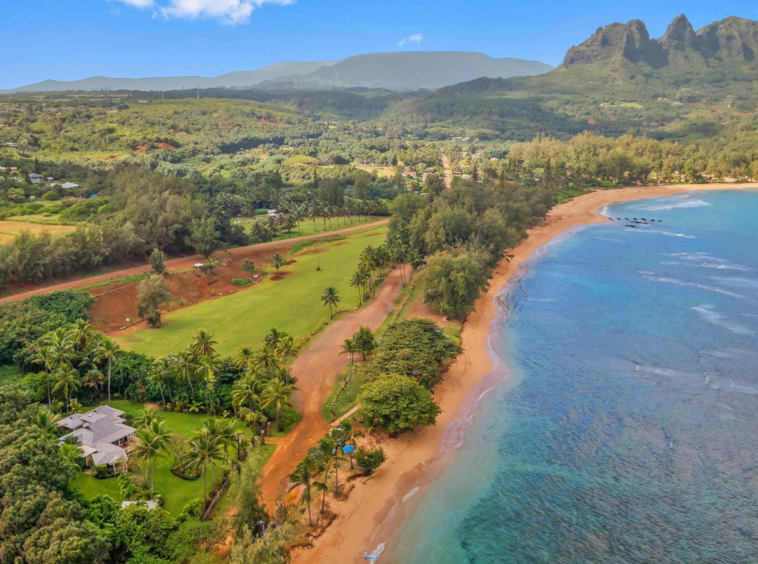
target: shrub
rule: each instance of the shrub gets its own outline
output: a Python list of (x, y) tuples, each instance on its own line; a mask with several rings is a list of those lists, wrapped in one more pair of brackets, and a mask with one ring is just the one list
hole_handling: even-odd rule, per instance
[(377, 380), (364, 386), (362, 393), (356, 398), (361, 407), (360, 414), (367, 427), (383, 427), (390, 435), (395, 435), (405, 431), (413, 430), (416, 426), (428, 426), (434, 424), (437, 416), (441, 410), (434, 402), (429, 391), (410, 377), (394, 374), (380, 376)]
[(249, 286), (251, 284), (250, 280), (241, 279), (237, 278), (233, 278), (235, 279), (232, 279), (232, 284), (243, 287)]
[(383, 464), (386, 459), (385, 454), (382, 448), (372, 449), (374, 450), (368, 450), (363, 447), (359, 447), (355, 453), (355, 462), (358, 467), (364, 470), (368, 474)]
[(60, 195), (56, 192), (52, 190), (51, 190), (44, 193), (41, 199), (44, 201), (56, 201), (61, 199)]

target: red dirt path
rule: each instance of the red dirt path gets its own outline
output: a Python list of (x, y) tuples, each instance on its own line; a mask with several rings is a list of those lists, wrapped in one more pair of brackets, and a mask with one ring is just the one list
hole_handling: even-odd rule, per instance
[(376, 297), (369, 305), (334, 322), (296, 359), (292, 367), (293, 375), (297, 377), (297, 391), (292, 395), (303, 417), (294, 430), (278, 441), (276, 449), (262, 471), (260, 482), (264, 502), (269, 511), (273, 511), (277, 500), (285, 490), (288, 474), (292, 473), (311, 447), (330, 430), (330, 425), (322, 416), (322, 407), (337, 380), (347, 366), (349, 357), (340, 353), (345, 340), (351, 337), (362, 326), (367, 326), (373, 331), (379, 327), (391, 311), (402, 289), (400, 270), (396, 268), (387, 278), (378, 290)]

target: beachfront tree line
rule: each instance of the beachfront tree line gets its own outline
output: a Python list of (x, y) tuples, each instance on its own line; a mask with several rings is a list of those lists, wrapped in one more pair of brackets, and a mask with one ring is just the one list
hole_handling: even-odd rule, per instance
[(704, 142), (686, 145), (627, 134), (616, 138), (609, 138), (586, 132), (564, 141), (545, 136), (538, 136), (531, 141), (512, 145), (503, 161), (485, 166), (490, 174), (506, 179), (514, 179), (524, 172), (550, 176), (574, 187), (599, 186), (608, 183), (621, 185), (721, 181), (728, 178), (745, 180), (758, 178), (758, 151), (753, 148), (742, 151), (726, 151), (712, 142)]

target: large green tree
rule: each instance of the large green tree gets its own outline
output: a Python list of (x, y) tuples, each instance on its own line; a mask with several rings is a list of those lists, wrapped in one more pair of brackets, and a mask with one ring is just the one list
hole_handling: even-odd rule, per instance
[(375, 381), (365, 385), (357, 400), (361, 406), (360, 413), (365, 424), (370, 427), (382, 427), (391, 435), (412, 430), (418, 426), (426, 426), (433, 425), (441, 410), (433, 400), (429, 391), (417, 382), (409, 377), (395, 374), (382, 375)]

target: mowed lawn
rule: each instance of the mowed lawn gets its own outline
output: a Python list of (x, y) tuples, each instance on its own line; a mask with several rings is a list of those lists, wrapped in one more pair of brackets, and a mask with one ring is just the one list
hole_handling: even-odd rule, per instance
[[(226, 297), (211, 300), (181, 309), (164, 316), (164, 326), (159, 329), (149, 329), (143, 326), (121, 336), (115, 335), (116, 340), (126, 349), (157, 357), (178, 353), (189, 345), (195, 333), (201, 328), (211, 332), (219, 343), (218, 353), (231, 356), (238, 347), (245, 345), (258, 346), (272, 328), (287, 332), (297, 340), (308, 335), (329, 317), (329, 309), (322, 305), (320, 298), (325, 288), (332, 286), (336, 288), (341, 299), (340, 310), (354, 307), (358, 300), (357, 290), (349, 286), (349, 280), (357, 268), (360, 254), (368, 245), (377, 246), (382, 244), (386, 235), (386, 225), (351, 235), (343, 241), (327, 243), (315, 243), (290, 258), (298, 261), (281, 269), (289, 273), (283, 280), (273, 281), (269, 277), (259, 284)], [(274, 268), (267, 267), (271, 276)]]
[[(193, 481), (184, 480), (172, 474), (170, 470), (173, 463), (170, 453), (164, 452), (162, 457), (156, 462), (154, 485), (155, 491), (164, 497), (164, 508), (175, 516), (179, 515), (187, 503), (195, 499), (203, 497), (203, 477)], [(71, 484), (81, 491), (85, 498), (90, 499), (100, 494), (108, 495), (118, 502), (123, 501), (117, 480), (113, 478), (101, 480), (80, 472)], [(204, 414), (179, 413), (160, 411), (159, 415), (165, 420), (166, 426), (174, 435), (192, 436), (201, 428), (206, 418)], [(124, 400), (111, 401), (111, 406), (136, 416), (144, 406)], [(250, 430), (239, 422), (238, 427), (246, 436), (250, 436)], [(208, 491), (212, 489), (210, 467), (208, 473)], [(221, 480), (220, 469), (216, 467), (216, 483)], [(236, 455), (235, 449), (230, 449), (230, 459)], [(270, 456), (270, 452), (265, 453)]]
[[(376, 216), (349, 216), (346, 224), (344, 216), (339, 218), (339, 223), (334, 217), (330, 223), (328, 219), (325, 226), (322, 218), (316, 218), (315, 225), (312, 220), (308, 219), (301, 221), (299, 227), (294, 228), (291, 233), (284, 233), (274, 238), (274, 240), (286, 240), (292, 238), (330, 232), (362, 225), (386, 219), (386, 217)], [(262, 218), (265, 219), (267, 216), (257, 216), (233, 219), (232, 222), (242, 224), (248, 229), (255, 221)]]

